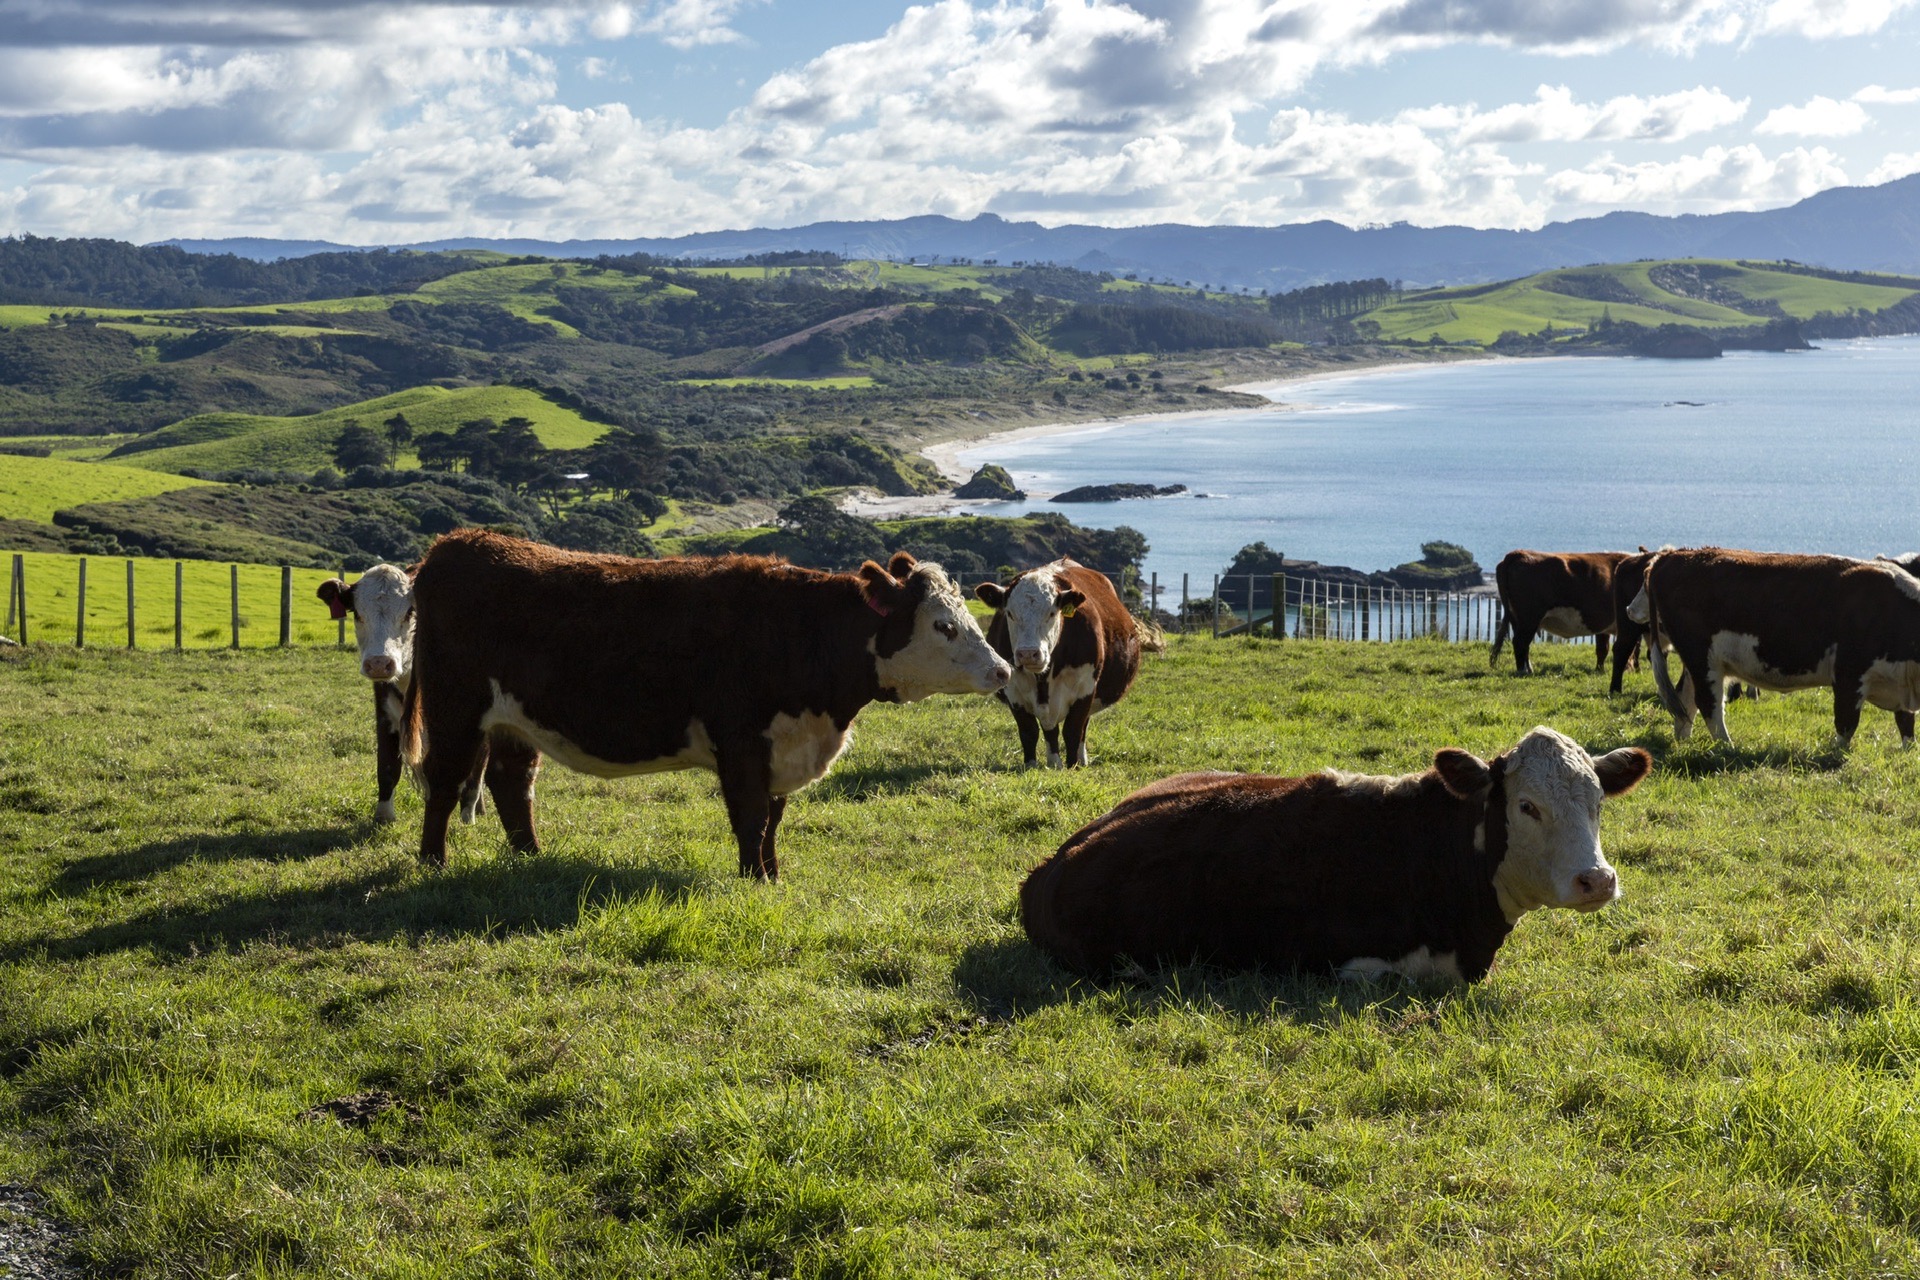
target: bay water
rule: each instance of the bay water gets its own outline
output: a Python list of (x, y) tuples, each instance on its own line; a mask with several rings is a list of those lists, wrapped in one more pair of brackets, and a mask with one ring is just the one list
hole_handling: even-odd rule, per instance
[(1022, 487), (1041, 494), (1104, 483), (1186, 484), (1185, 496), (1098, 504), (1003, 503), (978, 508), (991, 516), (1055, 509), (1093, 527), (1133, 526), (1151, 543), (1145, 567), (1167, 583), (1188, 572), (1198, 588), (1245, 544), (1262, 541), (1288, 556), (1373, 570), (1419, 558), (1420, 543), (1438, 538), (1466, 546), (1488, 571), (1509, 549), (1582, 550), (1713, 544), (1764, 550), (1867, 555), (1920, 548), (1920, 336), (1827, 342), (1809, 353), (1732, 353), (1712, 361), (1604, 357), (1502, 360), (1386, 370), (1286, 384), (1267, 393), (1287, 408), (1198, 413), (990, 442), (957, 454), (969, 470), (989, 461), (1006, 466)]

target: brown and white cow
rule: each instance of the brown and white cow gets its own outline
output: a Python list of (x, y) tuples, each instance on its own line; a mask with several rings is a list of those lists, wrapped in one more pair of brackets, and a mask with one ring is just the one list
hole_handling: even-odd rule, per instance
[(738, 849), (741, 874), (777, 877), (776, 831), (790, 795), (823, 775), (847, 746), (853, 716), (871, 700), (909, 702), (938, 693), (991, 693), (1009, 678), (944, 571), (901, 552), (885, 568), (869, 560), (857, 573), (829, 574), (752, 556), (647, 560), (564, 551), (477, 529), (446, 534), (429, 550), (416, 575), (415, 673), (404, 745), (426, 792), (421, 860), (444, 866), (448, 822), (457, 785), (491, 739), (488, 785), (514, 848), (537, 850), (531, 787), (542, 753), (573, 769), (603, 778), (696, 767), (716, 772)]
[(1615, 627), (1612, 580), (1616, 565), (1628, 555), (1623, 552), (1554, 553), (1520, 549), (1509, 552), (1496, 566), (1495, 576), (1502, 612), (1490, 652), (1490, 666), (1495, 662), (1511, 628), (1517, 674), (1531, 675), (1530, 649), (1537, 632), (1543, 631), (1566, 640), (1592, 634), (1596, 641), (1596, 671), (1606, 668), (1610, 639)]
[[(1629, 606), (1641, 588), (1647, 566), (1656, 554), (1642, 546), (1637, 553), (1623, 557), (1614, 567), (1611, 586), (1615, 641), (1609, 692), (1622, 693), (1624, 673), (1646, 634), (1646, 626), (1630, 617)], [(1667, 651), (1649, 641), (1649, 658), (1654, 663), (1664, 665)]]
[(1915, 711), (1920, 711), (1920, 581), (1894, 562), (1823, 555), (1784, 555), (1709, 547), (1660, 551), (1648, 566), (1642, 589), (1628, 608), (1631, 616), (1668, 642), (1683, 664), (1687, 681), (1676, 691), (1661, 662), (1655, 662), (1656, 683), (1680, 741), (1690, 736), (1697, 713), (1705, 713), (1712, 735), (1727, 743), (1723, 683), (1732, 676), (1751, 686), (1782, 691), (1820, 686), (1833, 688), (1835, 732), (1842, 745), (1849, 743), (1867, 703), (1892, 711), (1904, 745), (1914, 742)]
[(980, 583), (974, 594), (995, 611), (985, 634), (996, 652), (1013, 665), (1012, 678), (998, 695), (1011, 709), (1020, 737), (1026, 768), (1036, 767), (1038, 738), (1044, 730), (1050, 767), (1087, 765), (1085, 741), (1090, 716), (1121, 701), (1139, 672), (1142, 643), (1138, 622), (1118, 598), (1107, 576), (1064, 558), (1020, 574), (1010, 584)]
[[(373, 684), (375, 711), (377, 799), (374, 820), (381, 824), (397, 821), (394, 796), (402, 769), (400, 733), (405, 693), (411, 682), (414, 621), (411, 572), (392, 565), (378, 564), (368, 568), (354, 584), (335, 578), (322, 582), (316, 592), (337, 621), (351, 613), (362, 672)], [(460, 806), (463, 823), (472, 824), (484, 809), (478, 770), (462, 787)]]
[(1231, 967), (1314, 970), (1355, 978), (1385, 974), (1478, 981), (1521, 914), (1542, 906), (1594, 911), (1618, 897), (1618, 879), (1598, 840), (1602, 798), (1631, 790), (1652, 766), (1646, 751), (1627, 747), (1595, 757), (1556, 731), (1540, 726), (1492, 762), (1456, 748), (1440, 749), (1426, 773), (1374, 778), (1330, 771), (1303, 777), (1198, 772), (1164, 779), (1137, 792), (1071, 837), (1021, 887), (1022, 920), (1032, 942), (1072, 970), (1100, 974), (1127, 958), (1139, 963), (1204, 961)]

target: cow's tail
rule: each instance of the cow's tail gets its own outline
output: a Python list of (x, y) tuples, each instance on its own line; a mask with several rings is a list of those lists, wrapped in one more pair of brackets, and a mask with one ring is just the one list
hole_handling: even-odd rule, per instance
[(1499, 595), (1500, 612), (1497, 625), (1491, 647), (1489, 661), (1490, 666), (1497, 664), (1502, 648), (1506, 642), (1511, 628), (1511, 616), (1503, 595)]
[(1673, 683), (1666, 654), (1661, 647), (1657, 600), (1653, 588), (1653, 564), (1648, 564), (1641, 590), (1647, 599), (1646, 640), (1657, 692), (1663, 705), (1670, 715), (1679, 718), (1683, 716), (1680, 696)]
[(1161, 627), (1153, 620), (1135, 615), (1134, 619), (1136, 635), (1142, 650), (1152, 653), (1164, 653), (1166, 648), (1165, 634)]
[(417, 783), (419, 779), (419, 768), (425, 753), (425, 734), (421, 701), (422, 681), (417, 665), (403, 699), (400, 732), (401, 757)]

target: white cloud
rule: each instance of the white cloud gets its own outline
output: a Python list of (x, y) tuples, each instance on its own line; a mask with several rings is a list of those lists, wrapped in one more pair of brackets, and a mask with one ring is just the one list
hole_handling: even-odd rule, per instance
[(1758, 34), (1787, 34), (1816, 39), (1831, 39), (1868, 34), (1880, 30), (1900, 12), (1912, 6), (1913, 0), (1774, 0), (1765, 6), (1754, 26)]
[(1920, 171), (1920, 152), (1887, 155), (1878, 166), (1866, 176), (1865, 182), (1868, 186), (1894, 181)]
[(1756, 134), (1819, 137), (1836, 137), (1852, 135), (1865, 129), (1872, 118), (1856, 101), (1844, 102), (1818, 95), (1802, 106), (1782, 106), (1771, 111), (1755, 128)]
[(1852, 95), (1852, 101), (1877, 104), (1903, 105), (1920, 102), (1920, 88), (1898, 89), (1890, 89), (1876, 84), (1864, 87)]
[(1626, 207), (1656, 213), (1707, 213), (1785, 205), (1847, 180), (1836, 156), (1822, 148), (1797, 148), (1770, 159), (1754, 145), (1715, 147), (1668, 162), (1622, 163), (1607, 155), (1581, 169), (1556, 172), (1545, 180), (1544, 189), (1565, 206), (1559, 217)]
[(1405, 113), (1404, 117), (1426, 128), (1448, 132), (1457, 143), (1611, 140), (1676, 141), (1733, 124), (1745, 115), (1749, 99), (1734, 100), (1717, 89), (1703, 87), (1649, 98), (1627, 95), (1594, 104), (1576, 102), (1567, 86), (1540, 85), (1532, 102), (1509, 104), (1483, 112), (1472, 106), (1431, 108)]

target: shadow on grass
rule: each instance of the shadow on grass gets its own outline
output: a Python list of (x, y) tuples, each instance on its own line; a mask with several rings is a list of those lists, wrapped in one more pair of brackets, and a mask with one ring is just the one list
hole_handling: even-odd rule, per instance
[(921, 764), (892, 764), (857, 767), (840, 766), (806, 789), (806, 796), (837, 800), (859, 800), (867, 796), (908, 793), (929, 779), (976, 772), (967, 767)]
[(302, 861), (348, 848), (366, 839), (375, 826), (369, 819), (348, 825), (298, 830), (196, 835), (146, 844), (129, 850), (78, 858), (66, 864), (49, 885), (50, 892), (63, 897), (77, 896), (103, 884), (115, 884), (149, 877), (189, 861), (212, 862), (251, 860), (274, 863)]
[(1147, 966), (1101, 978), (1079, 976), (1054, 963), (1025, 939), (1009, 939), (969, 946), (954, 969), (953, 979), (958, 996), (975, 1013), (995, 1021), (1016, 1020), (1056, 1005), (1098, 1003), (1113, 1015), (1130, 1020), (1170, 1008), (1199, 1008), (1249, 1022), (1283, 1019), (1305, 1026), (1324, 1027), (1356, 1017), (1371, 1017), (1395, 1029), (1431, 1017), (1437, 1003), (1475, 991), (1476, 1004), (1501, 1003), (1499, 995), (1456, 984), (1411, 982), (1398, 979), (1353, 982), (1313, 973), (1233, 970), (1202, 964)]
[(41, 933), (0, 949), (0, 960), (82, 957), (138, 949), (175, 957), (234, 950), (263, 940), (277, 945), (318, 946), (454, 935), (503, 936), (573, 927), (585, 910), (606, 902), (654, 893), (674, 903), (687, 899), (704, 878), (699, 872), (677, 867), (611, 867), (585, 858), (542, 855), (455, 866), (437, 874), (400, 862), (366, 875), (307, 889), (236, 896), (190, 909), (165, 906), (72, 934)]
[(1780, 746), (1746, 747), (1716, 743), (1690, 749), (1671, 744), (1645, 744), (1655, 757), (1657, 769), (1670, 775), (1695, 779), (1759, 769), (1770, 769), (1806, 772), (1833, 772), (1842, 768), (1847, 758), (1847, 750), (1830, 741), (1820, 748), (1792, 748)]

